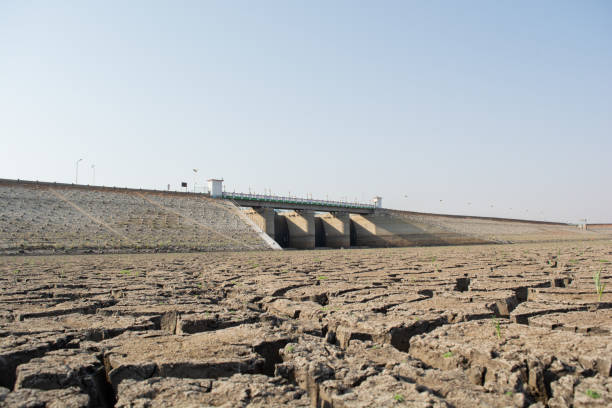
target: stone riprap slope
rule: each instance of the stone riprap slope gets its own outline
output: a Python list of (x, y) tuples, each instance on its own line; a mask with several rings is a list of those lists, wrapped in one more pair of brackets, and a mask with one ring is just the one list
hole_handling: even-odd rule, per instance
[(234, 206), (226, 201), (209, 199), (200, 195), (170, 194), (157, 194), (146, 192), (77, 188), (32, 184), (0, 183), (0, 253), (55, 253), (72, 252), (191, 251), (248, 250), (266, 249), (267, 245), (239, 215)]
[[(609, 407), (612, 403), (612, 244), (608, 241), (543, 244), (386, 249), (186, 254), (144, 254), (36, 257), (4, 257), (0, 266), (0, 407), (45, 406), (159, 407), (176, 406), (266, 407)], [(606, 289), (598, 296), (592, 274), (598, 270)]]
[(434, 215), (390, 210), (389, 214), (395, 218), (415, 226), (426, 232), (442, 237), (449, 236), (451, 244), (455, 240), (467, 242), (471, 239), (474, 243), (521, 243), (555, 241), (584, 240), (592, 240), (612, 238), (612, 230), (599, 230), (587, 231), (581, 230), (574, 226), (562, 224), (538, 222), (529, 222), (517, 220), (508, 220), (487, 218)]

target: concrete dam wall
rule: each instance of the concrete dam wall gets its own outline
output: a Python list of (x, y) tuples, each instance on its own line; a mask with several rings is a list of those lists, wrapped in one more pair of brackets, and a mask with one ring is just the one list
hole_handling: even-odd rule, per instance
[(350, 213), (346, 211), (316, 212), (312, 210), (297, 210), (277, 211), (272, 208), (255, 207), (242, 210), (229, 200), (215, 199), (199, 194), (33, 182), (0, 179), (0, 254), (10, 254), (146, 252), (229, 251), (260, 250), (279, 248), (313, 249), (317, 247), (341, 248), (358, 247), (389, 247), (478, 244), (612, 238), (612, 231), (608, 224), (583, 230), (564, 224), (476, 217), (451, 216), (382, 209), (377, 209), (368, 214)]
[(478, 217), (438, 215), (385, 209), (369, 214), (350, 214), (345, 212), (325, 213), (315, 213), (311, 211), (295, 211), (277, 212), (267, 208), (247, 210), (249, 216), (284, 248), (311, 249), (318, 247), (343, 248), (356, 247), (394, 247), (507, 243), (518, 243), (584, 239), (602, 239), (610, 236), (578, 229), (574, 226), (558, 223)]

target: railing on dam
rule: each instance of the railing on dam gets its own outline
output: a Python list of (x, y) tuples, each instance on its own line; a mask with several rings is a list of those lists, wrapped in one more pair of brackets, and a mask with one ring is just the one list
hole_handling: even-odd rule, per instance
[(351, 209), (374, 210), (375, 206), (374, 204), (344, 201), (337, 201), (303, 198), (279, 196), (265, 195), (245, 193), (233, 193), (223, 192), (223, 198), (232, 200), (247, 201), (264, 204), (275, 204), (297, 206), (302, 205), (306, 206), (327, 207), (331, 207)]

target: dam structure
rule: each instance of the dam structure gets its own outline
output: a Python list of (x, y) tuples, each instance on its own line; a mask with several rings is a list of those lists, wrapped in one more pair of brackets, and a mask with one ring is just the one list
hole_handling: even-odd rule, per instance
[(244, 209), (249, 218), (266, 234), (273, 239), (282, 247), (288, 247), (298, 249), (312, 249), (316, 247), (347, 248), (351, 247), (351, 229), (350, 214), (371, 214), (382, 207), (382, 198), (375, 197), (373, 203), (364, 203), (283, 196), (263, 195), (247, 193), (231, 193), (223, 191), (223, 179), (209, 179), (208, 184), (211, 197), (225, 199)]
[(211, 180), (209, 193), (126, 188), (6, 179), (0, 179), (0, 254), (43, 254), (250, 251), (290, 248), (301, 249), (367, 247), (371, 248), (540, 242), (611, 239), (612, 229), (607, 225), (583, 229), (571, 224), (485, 217), (423, 213), (383, 208), (380, 196), (370, 203), (321, 200), (302, 198), (225, 192), (220, 184), (223, 180)]
[(299, 249), (312, 249), (316, 247), (347, 248), (351, 247), (350, 232), (350, 214), (373, 214), (378, 207), (374, 204), (310, 199), (237, 193), (223, 193), (221, 197), (244, 209), (251, 220), (265, 233), (272, 238), (282, 247), (289, 247)]
[(602, 238), (594, 235), (586, 237), (574, 226), (564, 223), (468, 216), (422, 213), (382, 208), (382, 197), (374, 197), (372, 203), (367, 203), (321, 200), (317, 199), (229, 192), (222, 190), (223, 179), (210, 179), (209, 188), (212, 197), (228, 200), (240, 207), (258, 228), (283, 248), (314, 249), (319, 247), (336, 248), (365, 247), (395, 247), (484, 244), (565, 240), (581, 238)]

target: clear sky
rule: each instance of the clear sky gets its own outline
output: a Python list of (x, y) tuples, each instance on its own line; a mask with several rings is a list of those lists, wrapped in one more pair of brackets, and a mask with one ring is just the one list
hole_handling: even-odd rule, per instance
[(225, 177), (227, 189), (293, 195), (366, 200), (381, 194), (385, 207), (419, 211), (566, 221), (612, 222), (612, 3), (608, 1), (338, 1), (52, 1), (0, 0), (0, 178), (74, 182), (76, 161), (81, 157), (79, 183), (91, 183), (94, 164), (97, 184), (164, 189), (186, 180), (192, 186), (196, 167), (199, 186), (209, 177)]

